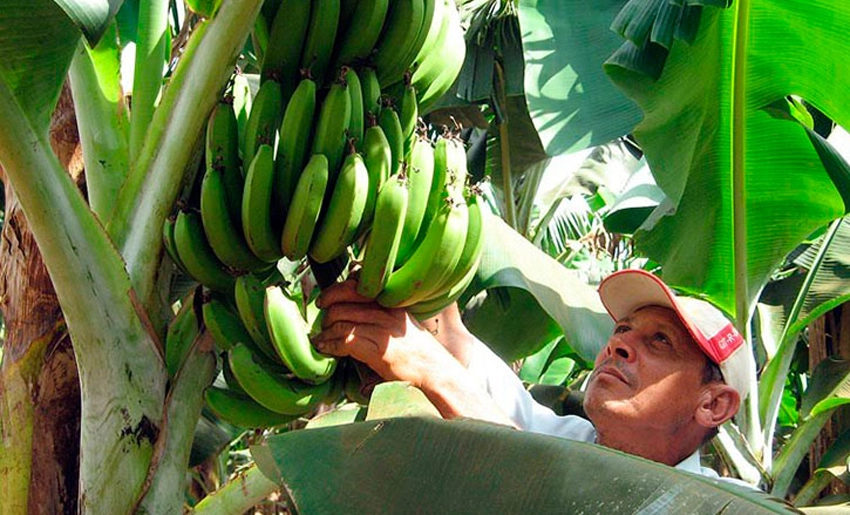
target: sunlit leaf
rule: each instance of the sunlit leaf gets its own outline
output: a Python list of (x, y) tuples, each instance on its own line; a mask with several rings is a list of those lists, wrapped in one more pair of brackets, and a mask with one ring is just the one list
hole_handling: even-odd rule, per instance
[(731, 9), (705, 8), (695, 43), (674, 42), (663, 73), (657, 82), (612, 64), (605, 68), (609, 75), (645, 112), (634, 135), (643, 148), (657, 182), (677, 208), (674, 215), (665, 218), (649, 232), (636, 234), (636, 241), (653, 259), (664, 264), (664, 279), (685, 289), (706, 294), (728, 312), (747, 317), (747, 307), (767, 281), (770, 273), (785, 255), (813, 231), (845, 213), (845, 206), (828, 172), (830, 166), (817, 154), (803, 124), (774, 117), (765, 108), (789, 95), (798, 95), (844, 126), (850, 123), (850, 106), (843, 100), (850, 85), (850, 64), (834, 49), (843, 47), (850, 18), (850, 3), (833, 0), (757, 0), (735, 3)]
[[(569, 345), (585, 360), (591, 361), (607, 340), (613, 323), (602, 306), (595, 289), (581, 280), (575, 271), (567, 269), (538, 249), (495, 216), (488, 216), (485, 246), (481, 264), (474, 285), (475, 291), (499, 287), (509, 287), (506, 298), (502, 298), (500, 305), (492, 305), (482, 314), (470, 313), (466, 321), (474, 332), (504, 359), (511, 360), (534, 353), (562, 331)], [(528, 297), (534, 298), (538, 306), (528, 304)]]
[(264, 474), (279, 481), (291, 499), (291, 509), (302, 514), (372, 513), (401, 514), (412, 512), (450, 514), (532, 513), (536, 514), (589, 513), (646, 513), (731, 514), (792, 513), (796, 510), (760, 492), (694, 475), (592, 444), (517, 431), (507, 427), (477, 421), (411, 417), (379, 420), (272, 436), (251, 450)]
[(548, 155), (554, 156), (605, 143), (628, 133), (640, 119), (639, 111), (636, 105), (615, 88), (604, 74), (601, 65), (622, 43), (622, 39), (608, 28), (626, 0), (600, 0), (592, 2), (577, 0), (536, 1), (524, 0), (520, 2), (519, 16), (526, 64), (525, 75), (525, 90), (529, 111)]

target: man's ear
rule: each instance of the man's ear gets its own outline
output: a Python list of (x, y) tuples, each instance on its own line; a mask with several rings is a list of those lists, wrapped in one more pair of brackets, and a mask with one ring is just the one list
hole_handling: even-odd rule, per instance
[(740, 404), (740, 397), (737, 391), (730, 386), (723, 383), (713, 383), (706, 386), (700, 397), (700, 401), (695, 414), (696, 421), (701, 425), (708, 428), (717, 427), (733, 417), (738, 411)]

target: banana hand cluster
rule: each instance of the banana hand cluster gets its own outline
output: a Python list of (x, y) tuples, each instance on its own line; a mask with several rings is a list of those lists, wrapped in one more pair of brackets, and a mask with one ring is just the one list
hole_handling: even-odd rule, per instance
[[(265, 277), (248, 273), (238, 277), (234, 295), (230, 296), (210, 290), (203, 296), (200, 310), (205, 325), (223, 356), (222, 370), (223, 384), (217, 384), (207, 390), (205, 399), (209, 409), (219, 417), (235, 425), (250, 428), (272, 427), (288, 423), (312, 411), (322, 402), (332, 403), (340, 397), (345, 381), (342, 370), (337, 368), (337, 360), (317, 353), (309, 342), (308, 327), (297, 301), (289, 297), (279, 282), (282, 277), (274, 272)], [(197, 322), (190, 317), (195, 311), (190, 306), (178, 311), (169, 333), (189, 339), (198, 333)], [(170, 369), (180, 363), (176, 357), (168, 360)], [(175, 353), (185, 345), (175, 345)]]
[(336, 360), (317, 354), (308, 341), (308, 328), (297, 302), (288, 296), (275, 265), (283, 257), (296, 262), (308, 257), (313, 265), (329, 263), (355, 249), (360, 267), (358, 291), (387, 307), (405, 307), (418, 316), (428, 316), (454, 301), (470, 283), (478, 265), (482, 243), (481, 204), (466, 185), (466, 158), (458, 136), (446, 134), (435, 142), (416, 134), (420, 118), (453, 84), (465, 59), (465, 41), (455, 0), (283, 0), (268, 28), (258, 91), (254, 96), (239, 75), (207, 120), (204, 165), (192, 195), (163, 225), (164, 247), (177, 267), (204, 286), (203, 302), (180, 312), (173, 324), (169, 370), (175, 374), (188, 337), (197, 337), (200, 316), (224, 355), (223, 382), (207, 391), (207, 405), (219, 416), (244, 427), (265, 427), (286, 423), (313, 410), (321, 401), (341, 395), (346, 379)]

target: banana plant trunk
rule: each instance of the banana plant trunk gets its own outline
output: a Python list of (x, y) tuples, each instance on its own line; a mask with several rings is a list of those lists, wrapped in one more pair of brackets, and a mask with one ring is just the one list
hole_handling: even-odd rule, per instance
[[(77, 513), (79, 445), (80, 437), (80, 390), (75, 358), (55, 292), (39, 251), (13, 190), (5, 180), (5, 175), (0, 167), (0, 179), (5, 182), (5, 222), (0, 237), (0, 308), (3, 313), (6, 329), (0, 382), (0, 513)], [(81, 164), (74, 114), (69, 95), (62, 95), (51, 126), (51, 145), (65, 168), (74, 176), (80, 176)]]

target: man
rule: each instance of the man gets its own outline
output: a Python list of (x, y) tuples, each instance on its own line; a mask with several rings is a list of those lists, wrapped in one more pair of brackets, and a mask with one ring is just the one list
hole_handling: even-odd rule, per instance
[(455, 308), (442, 318), (436, 332), (440, 340), (401, 309), (386, 309), (355, 293), (353, 280), (326, 289), (318, 303), (326, 311), (322, 331), (313, 342), (317, 349), (327, 354), (352, 357), (367, 364), (386, 380), (405, 380), (422, 390), (445, 418), (464, 417), (486, 420), (531, 431), (596, 443), (685, 470), (714, 477), (718, 474), (699, 465), (699, 446), (715, 435), (718, 427), (736, 414), (755, 375), (749, 350), (740, 334), (716, 308), (704, 301), (675, 295), (660, 279), (642, 270), (627, 270), (610, 275), (598, 287), (602, 302), (616, 323), (612, 336), (597, 357), (585, 392), (584, 409), (591, 422), (576, 416), (560, 417), (533, 401), (511, 369), (464, 328)]

